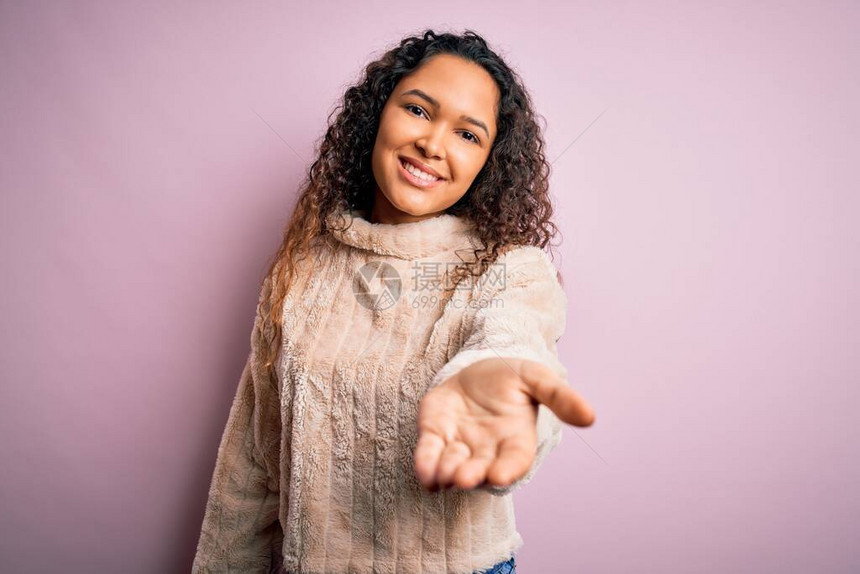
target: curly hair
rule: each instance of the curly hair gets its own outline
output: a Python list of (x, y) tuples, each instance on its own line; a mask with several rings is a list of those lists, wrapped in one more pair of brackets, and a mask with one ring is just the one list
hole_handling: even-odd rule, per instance
[(545, 248), (558, 231), (551, 219), (553, 211), (548, 191), (550, 164), (546, 161), (542, 133), (530, 97), (517, 74), (487, 44), (481, 36), (468, 29), (463, 34), (437, 33), (429, 29), (420, 35), (407, 37), (377, 60), (367, 65), (357, 84), (348, 88), (341, 101), (328, 116), (328, 126), (315, 159), (301, 185), (295, 209), (284, 230), (282, 243), (269, 262), (257, 311), (256, 334), (267, 343), (262, 362), (272, 384), (277, 385), (273, 364), (278, 353), (281, 336), (281, 317), (285, 298), (294, 280), (296, 264), (309, 256), (311, 245), (329, 235), (329, 216), (338, 212), (370, 209), (374, 200), (375, 183), (371, 166), (371, 157), (383, 108), (399, 81), (437, 54), (452, 54), (478, 64), (495, 80), (500, 92), (496, 122), (497, 134), (488, 158), (468, 190), (446, 213), (466, 218), (474, 223), (481, 247), (472, 254), (475, 260), (464, 261), (453, 270), (452, 291), (462, 277), (480, 275), (505, 251), (515, 246), (530, 245)]

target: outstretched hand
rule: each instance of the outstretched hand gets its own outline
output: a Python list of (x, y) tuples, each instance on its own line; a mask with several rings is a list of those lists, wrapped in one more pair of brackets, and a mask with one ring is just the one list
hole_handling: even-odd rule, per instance
[(595, 417), (592, 407), (560, 377), (544, 364), (524, 359), (502, 358), (489, 358), (474, 363), (429, 391), (420, 401), (418, 415), (418, 440), (414, 456), (414, 468), (419, 482), (430, 491), (451, 487), (470, 489), (483, 484), (506, 486), (526, 475), (533, 462), (537, 444), (537, 420), (538, 403), (546, 404), (562, 422), (581, 427), (593, 425)]

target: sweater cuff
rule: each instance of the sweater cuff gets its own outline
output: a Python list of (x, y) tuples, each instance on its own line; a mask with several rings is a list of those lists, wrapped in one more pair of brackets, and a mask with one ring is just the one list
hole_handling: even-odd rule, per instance
[(436, 387), (455, 375), (465, 368), (481, 360), (492, 358), (498, 358), (525, 359), (544, 364), (565, 380), (568, 374), (566, 368), (556, 359), (544, 353), (540, 353), (529, 347), (509, 347), (504, 349), (470, 349), (462, 350), (458, 353), (436, 373), (431, 382), (428, 389)]

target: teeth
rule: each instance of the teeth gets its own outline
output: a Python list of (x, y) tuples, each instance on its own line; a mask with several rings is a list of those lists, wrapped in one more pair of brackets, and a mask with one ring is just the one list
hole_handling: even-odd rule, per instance
[(417, 168), (409, 162), (404, 161), (400, 162), (402, 163), (405, 169), (423, 181), (426, 181), (430, 182), (440, 179), (423, 171)]

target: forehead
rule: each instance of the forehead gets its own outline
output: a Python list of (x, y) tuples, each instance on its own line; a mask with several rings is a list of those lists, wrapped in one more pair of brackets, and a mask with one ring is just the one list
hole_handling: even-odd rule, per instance
[(433, 57), (409, 75), (401, 80), (394, 91), (395, 97), (412, 88), (420, 89), (439, 102), (441, 108), (439, 113), (448, 114), (458, 117), (462, 114), (472, 116), (485, 122), (495, 130), (495, 119), (500, 93), (494, 80), (484, 68), (477, 64), (451, 54), (441, 54)]

